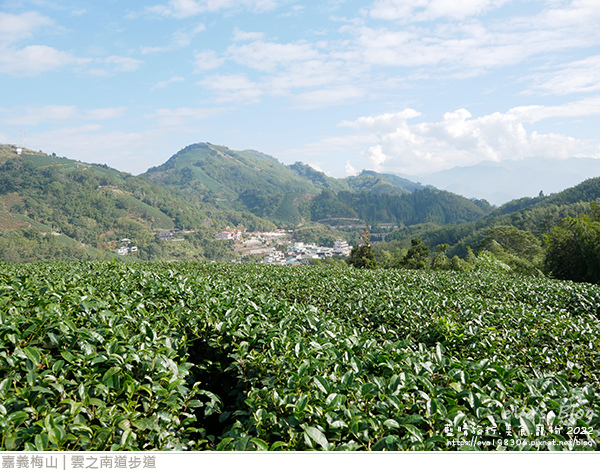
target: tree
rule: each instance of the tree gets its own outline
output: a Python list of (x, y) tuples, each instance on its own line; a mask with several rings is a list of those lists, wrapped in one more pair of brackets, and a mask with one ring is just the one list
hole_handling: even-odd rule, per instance
[(494, 241), (498, 243), (504, 251), (510, 254), (527, 260), (533, 262), (541, 253), (541, 243), (531, 232), (520, 230), (514, 226), (506, 225), (498, 225), (490, 228), (485, 236), (479, 245), (479, 250), (483, 249), (494, 252), (491, 248)]
[(436, 248), (436, 254), (435, 254), (431, 265), (433, 269), (437, 269), (442, 270), (451, 269), (452, 265), (450, 259), (447, 257), (446, 252), (449, 248), (449, 244), (439, 244)]
[(404, 265), (409, 268), (414, 269), (424, 269), (427, 264), (427, 259), (429, 255), (430, 250), (427, 246), (423, 245), (421, 240), (417, 238), (411, 239), (411, 247), (408, 251), (404, 259)]
[(591, 215), (584, 215), (577, 218), (565, 218), (547, 237), (547, 248), (544, 263), (544, 267), (547, 273), (559, 279), (567, 279), (579, 282), (585, 282), (600, 283), (600, 205), (593, 202)]
[(361, 243), (358, 245), (353, 247), (348, 262), (352, 266), (358, 268), (373, 269), (377, 267), (377, 264), (375, 260), (375, 255), (371, 244), (370, 243), (370, 234), (367, 228), (365, 228), (361, 237)]

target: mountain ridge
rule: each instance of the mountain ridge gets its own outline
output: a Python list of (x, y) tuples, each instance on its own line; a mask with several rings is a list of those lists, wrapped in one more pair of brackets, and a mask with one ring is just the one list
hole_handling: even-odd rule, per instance
[[(37, 249), (47, 258), (66, 256), (70, 259), (113, 255), (115, 245), (123, 239), (135, 239), (142, 259), (167, 259), (230, 260), (231, 254), (226, 244), (215, 239), (214, 232), (230, 227), (242, 227), (252, 230), (271, 230), (277, 227), (296, 228), (302, 224), (327, 241), (342, 236), (356, 242), (364, 225), (378, 227), (380, 236), (398, 226), (397, 238), (421, 236), (431, 246), (452, 241), (454, 252), (465, 253), (473, 234), (495, 224), (508, 224), (540, 236), (566, 216), (575, 216), (589, 209), (589, 202), (600, 196), (600, 178), (592, 179), (554, 195), (519, 198), (494, 209), (486, 200), (471, 199), (395, 175), (366, 170), (355, 176), (339, 179), (328, 176), (301, 162), (285, 165), (273, 157), (254, 150), (237, 151), (208, 143), (196, 143), (183, 148), (160, 165), (137, 177), (100, 164), (92, 164), (25, 149), (18, 155), (16, 146), (0, 145), (0, 259), (6, 259), (19, 245), (21, 259), (35, 260), (27, 255)], [(194, 229), (180, 245), (163, 243), (157, 237), (157, 231), (175, 229)], [(345, 224), (343, 220), (353, 219), (342, 235), (335, 231)]]
[[(196, 143), (188, 146), (178, 152), (164, 164), (150, 169), (141, 176), (161, 185), (171, 186), (181, 191), (195, 194), (213, 203), (236, 210), (247, 210), (260, 217), (270, 219), (277, 223), (298, 223), (304, 220), (319, 220), (342, 217), (360, 218), (370, 222), (403, 223), (413, 223), (417, 220), (434, 220), (440, 223), (473, 220), (484, 215), (491, 210), (486, 203), (476, 203), (466, 198), (419, 184), (392, 174), (382, 174), (366, 170), (357, 175), (341, 179), (333, 178), (300, 162), (289, 165), (281, 163), (276, 159), (256, 151), (237, 151), (207, 143)], [(424, 194), (437, 209), (428, 213), (422, 206), (419, 196), (407, 197), (423, 190), (430, 191)], [(364, 198), (359, 201), (346, 194), (368, 193), (372, 195), (368, 201)], [(371, 211), (364, 205), (373, 204), (378, 206), (377, 211)], [(359, 215), (352, 207), (354, 203), (362, 207)], [(453, 206), (465, 206), (454, 210)]]

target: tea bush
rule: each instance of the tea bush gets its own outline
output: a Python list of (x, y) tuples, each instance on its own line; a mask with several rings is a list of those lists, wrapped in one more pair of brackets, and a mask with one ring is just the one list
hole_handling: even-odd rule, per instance
[(133, 265), (110, 263), (0, 264), (0, 450), (446, 450), (592, 450), (600, 443), (600, 402), (597, 396), (600, 375), (596, 365), (600, 348), (600, 286), (484, 271), (467, 272), (398, 270), (358, 270), (321, 266), (291, 268), (253, 265), (141, 263)]

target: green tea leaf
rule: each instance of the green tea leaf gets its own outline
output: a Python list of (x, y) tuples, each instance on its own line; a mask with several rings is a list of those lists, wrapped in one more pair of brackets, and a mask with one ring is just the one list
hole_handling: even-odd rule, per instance
[(324, 434), (318, 429), (314, 427), (306, 427), (304, 431), (306, 435), (310, 437), (310, 439), (321, 446), (324, 450), (328, 450), (329, 444)]
[(328, 394), (329, 393), (330, 387), (328, 381), (323, 377), (319, 376), (315, 376), (314, 379), (315, 384), (324, 394)]
[(40, 349), (33, 347), (24, 347), (23, 350), (25, 354), (36, 366), (40, 363), (41, 359)]

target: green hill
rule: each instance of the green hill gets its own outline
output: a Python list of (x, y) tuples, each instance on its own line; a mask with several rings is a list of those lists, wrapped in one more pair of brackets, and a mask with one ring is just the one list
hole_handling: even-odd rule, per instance
[[(253, 150), (235, 151), (228, 148), (207, 143), (198, 143), (186, 147), (170, 158), (165, 164), (149, 169), (143, 176), (152, 182), (169, 188), (180, 193), (191, 194), (222, 209), (238, 211), (248, 211), (259, 217), (264, 217), (276, 222), (295, 223), (302, 221), (299, 206), (306, 202), (304, 195), (319, 193), (319, 184), (315, 184), (295, 170), (278, 162), (275, 158)], [(287, 196), (293, 193), (294, 197)]]
[(407, 179), (391, 174), (380, 174), (376, 172), (368, 170), (363, 170), (359, 175), (346, 178), (349, 188), (355, 192), (368, 191), (377, 194), (406, 194), (425, 188), (421, 184), (413, 182)]
[(351, 189), (346, 179), (338, 179), (328, 176), (324, 173), (315, 169), (310, 166), (300, 162), (297, 162), (287, 167), (297, 173), (300, 177), (310, 181), (317, 189), (327, 189), (336, 192)]
[[(485, 217), (467, 223), (442, 225), (438, 223), (416, 224), (396, 230), (387, 236), (388, 250), (397, 245), (408, 246), (411, 239), (418, 237), (426, 245), (432, 249), (441, 244), (449, 244), (448, 257), (458, 256), (462, 258), (469, 254), (469, 248), (477, 252), (484, 250), (496, 250), (497, 254), (502, 254), (498, 247), (509, 253), (520, 250), (519, 256), (532, 262), (536, 261), (540, 267), (542, 253), (545, 248), (546, 236), (567, 217), (578, 217), (591, 212), (591, 203), (600, 200), (600, 178), (592, 178), (556, 194), (513, 200), (494, 210)], [(524, 254), (527, 249), (536, 251), (537, 257)]]
[[(35, 261), (39, 259), (80, 259), (113, 257), (123, 238), (128, 238), (139, 249), (136, 256), (142, 259), (180, 258), (207, 259), (203, 254), (206, 247), (214, 243), (214, 231), (241, 224), (251, 229), (274, 226), (270, 223), (247, 213), (218, 209), (193, 194), (178, 194), (167, 187), (156, 185), (144, 178), (117, 171), (105, 165), (89, 164), (40, 152), (17, 154), (15, 146), (0, 146), (0, 259), (12, 261)], [(195, 229), (194, 238), (189, 244), (180, 244), (178, 252), (174, 253), (157, 239), (156, 232), (175, 228)]]
[[(515, 200), (495, 209), (483, 200), (473, 200), (407, 180), (395, 175), (364, 171), (357, 176), (336, 179), (299, 162), (287, 166), (268, 155), (252, 150), (238, 151), (207, 143), (199, 143), (184, 148), (161, 165), (150, 169), (144, 175), (134, 176), (108, 167), (26, 150), (19, 156), (15, 146), (0, 145), (0, 258), (6, 260), (6, 253), (21, 253), (17, 258), (35, 260), (38, 250), (46, 260), (55, 255), (67, 259), (112, 256), (121, 239), (129, 238), (141, 249), (139, 257), (149, 259), (226, 259), (229, 254), (223, 243), (214, 241), (214, 232), (229, 227), (242, 226), (251, 230), (279, 227), (318, 226), (327, 231), (330, 225), (347, 231), (349, 240), (357, 238), (353, 232), (368, 224), (377, 228), (377, 239), (399, 246), (410, 246), (411, 239), (419, 238), (432, 249), (441, 244), (449, 244), (448, 256), (466, 257), (470, 247), (475, 250), (489, 249), (524, 236), (521, 232), (532, 234), (540, 246), (545, 235), (565, 217), (575, 217), (590, 211), (590, 202), (600, 199), (600, 178), (591, 179), (557, 194)], [(195, 235), (184, 236), (180, 245), (166, 245), (156, 238), (156, 232), (173, 228), (195, 229)], [(55, 232), (73, 242), (60, 244)], [(516, 232), (494, 227), (512, 227)]]
[(262, 191), (268, 194), (277, 194), (283, 192), (317, 192), (317, 188), (308, 180), (299, 176), (296, 172), (269, 156), (253, 150), (235, 151), (228, 148), (207, 143), (199, 143), (184, 148), (168, 160), (165, 164), (150, 169), (143, 175), (150, 180), (159, 184), (173, 186), (179, 189), (192, 188), (209, 198), (227, 198), (236, 197), (247, 191)]
[(484, 202), (478, 203), (451, 193), (434, 190), (395, 175), (364, 171), (359, 175), (342, 179), (332, 178), (300, 162), (287, 166), (267, 155), (252, 150), (236, 151), (207, 143), (200, 143), (186, 147), (169, 159), (165, 164), (149, 169), (143, 176), (153, 182), (181, 192), (195, 195), (220, 207), (249, 212), (259, 217), (266, 218), (276, 223), (294, 224), (303, 221), (317, 221), (326, 219), (357, 218), (374, 223), (393, 223), (409, 225), (422, 222), (457, 223), (475, 220), (486, 215), (492, 208)]

